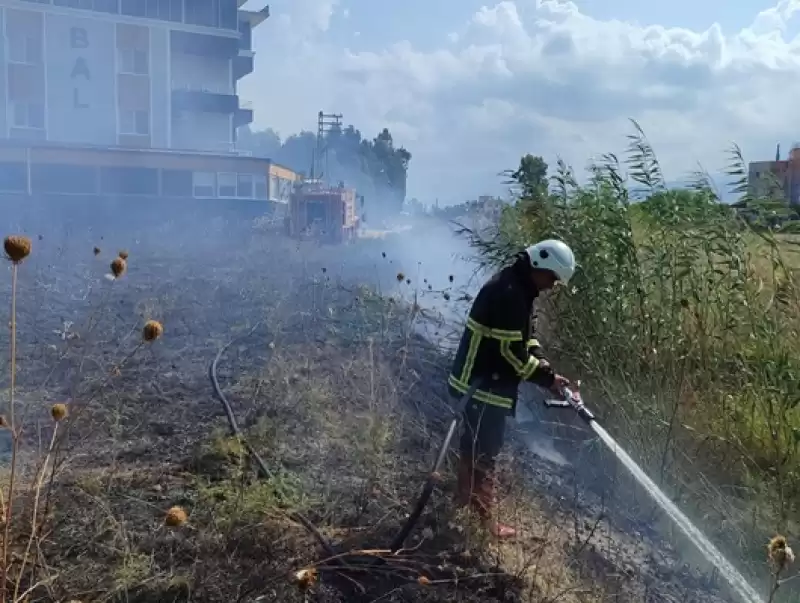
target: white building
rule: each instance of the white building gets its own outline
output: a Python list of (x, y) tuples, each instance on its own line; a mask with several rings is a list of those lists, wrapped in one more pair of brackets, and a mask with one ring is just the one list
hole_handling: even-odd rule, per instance
[(4, 35), (0, 100), (6, 109), (0, 112), (0, 136), (12, 141), (34, 141), (47, 144), (203, 151), (226, 153), (234, 151), (236, 127), (252, 122), (252, 110), (239, 104), (236, 81), (253, 71), (252, 29), (269, 16), (268, 6), (259, 11), (240, 11), (245, 0), (0, 0), (0, 21)]

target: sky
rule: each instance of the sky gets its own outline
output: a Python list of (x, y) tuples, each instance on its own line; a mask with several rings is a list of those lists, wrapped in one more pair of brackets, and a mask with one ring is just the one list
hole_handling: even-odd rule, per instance
[[(635, 118), (656, 150), (667, 180), (679, 181), (699, 165), (716, 176), (724, 170), (727, 149), (736, 142), (748, 160), (772, 159), (778, 142), (785, 153), (800, 137), (800, 0), (674, 0), (650, 3), (637, 0), (325, 0), (271, 0), (271, 16), (254, 31), (255, 71), (240, 82), (240, 95), (254, 104), (254, 129), (272, 127), (284, 137), (303, 129), (315, 130), (317, 112), (338, 113), (370, 137), (388, 126), (396, 143), (411, 151), (407, 196), (447, 204), (505, 191), (501, 171), (515, 167), (524, 153), (541, 154), (552, 166), (559, 157), (580, 172), (600, 153), (623, 152)], [(243, 8), (259, 8), (268, 0), (250, 0)]]

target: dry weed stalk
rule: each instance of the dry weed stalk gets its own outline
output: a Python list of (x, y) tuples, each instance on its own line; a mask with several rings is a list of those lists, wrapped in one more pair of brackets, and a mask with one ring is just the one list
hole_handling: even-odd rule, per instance
[[(30, 531), (25, 551), (16, 582), (12, 601), (16, 602), (24, 598), (19, 596), (19, 590), (22, 584), (27, 563), (29, 559), (33, 543), (39, 532), (40, 527), (38, 519), (42, 488), (51, 458), (56, 447), (59, 424), (69, 414), (65, 403), (56, 403), (51, 406), (50, 413), (55, 423), (47, 451), (43, 460), (37, 470), (35, 482), (35, 489), (32, 504)], [(35, 583), (35, 564), (31, 565), (30, 585)], [(55, 469), (50, 470), (52, 480)]]
[(16, 381), (16, 301), (18, 272), (19, 264), (31, 253), (32, 247), (31, 240), (27, 237), (19, 235), (13, 235), (5, 238), (4, 243), (4, 249), (8, 258), (12, 263), (12, 283), (10, 329), (10, 377), (8, 421), (12, 439), (12, 451), (11, 466), (6, 503), (4, 533), (2, 555), (2, 571), (0, 575), (0, 601), (6, 601), (7, 585), (9, 541), (11, 532), (12, 512), (16, 474), (16, 465), (19, 446), (19, 433), (15, 421), (15, 402), (14, 398)]

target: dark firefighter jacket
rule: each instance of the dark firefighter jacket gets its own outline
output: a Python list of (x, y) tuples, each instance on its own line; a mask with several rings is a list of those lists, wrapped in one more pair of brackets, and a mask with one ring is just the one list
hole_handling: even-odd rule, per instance
[(548, 388), (554, 383), (554, 373), (548, 362), (541, 363), (545, 358), (539, 343), (534, 337), (532, 316), (534, 301), (538, 294), (530, 276), (530, 264), (523, 251), (514, 264), (503, 269), (493, 276), (481, 289), (473, 302), (448, 381), (450, 393), (455, 396), (466, 393), (473, 381), (480, 377), (482, 381), (473, 398), (478, 401), (515, 411), (519, 384), (523, 381), (529, 381)]

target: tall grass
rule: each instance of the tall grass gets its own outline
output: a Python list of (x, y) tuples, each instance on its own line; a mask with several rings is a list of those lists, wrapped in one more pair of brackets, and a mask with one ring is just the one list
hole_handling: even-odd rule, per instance
[[(558, 237), (574, 248), (580, 267), (573, 282), (550, 297), (550, 345), (553, 355), (585, 380), (608, 425), (673, 494), (716, 529), (716, 537), (763, 565), (765, 540), (774, 531), (793, 532), (792, 516), (800, 509), (800, 305), (790, 237), (765, 229), (754, 230), (720, 199), (705, 172), (697, 172), (684, 190), (667, 189), (656, 155), (636, 122), (625, 157), (606, 155), (590, 167), (589, 183), (579, 186), (571, 169), (559, 161), (548, 195), (521, 199), (506, 209), (492, 232), (468, 232), (485, 265), (501, 265), (513, 251), (544, 237)], [(728, 155), (732, 187), (754, 214), (771, 213), (775, 200), (750, 196), (742, 153), (734, 146)]]

